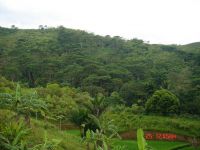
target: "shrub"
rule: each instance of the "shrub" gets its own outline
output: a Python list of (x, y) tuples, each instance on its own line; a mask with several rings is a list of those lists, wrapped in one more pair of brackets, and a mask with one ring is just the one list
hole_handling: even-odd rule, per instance
[(177, 114), (179, 110), (179, 106), (180, 104), (179, 100), (174, 94), (167, 90), (163, 89), (159, 90), (157, 90), (147, 101), (145, 105), (146, 111), (147, 113), (151, 113), (163, 115), (176, 114)]

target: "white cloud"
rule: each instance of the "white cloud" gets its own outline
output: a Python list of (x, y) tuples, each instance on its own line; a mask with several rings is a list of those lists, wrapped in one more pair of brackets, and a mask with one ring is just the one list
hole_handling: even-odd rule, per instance
[(199, 18), (200, 14), (200, 0), (0, 0), (0, 26), (9, 26), (13, 24), (22, 28), (36, 28), (41, 24), (51, 26), (63, 25), (70, 28), (81, 29), (103, 35), (118, 35), (127, 38), (140, 38), (146, 41), (150, 41), (152, 43), (161, 43), (170, 44), (174, 43), (179, 44), (183, 44), (193, 42), (200, 41), (200, 22)]

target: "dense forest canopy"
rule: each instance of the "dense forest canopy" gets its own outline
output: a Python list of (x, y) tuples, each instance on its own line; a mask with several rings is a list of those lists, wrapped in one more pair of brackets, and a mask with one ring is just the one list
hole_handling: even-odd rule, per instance
[(9, 80), (14, 81), (19, 81), (28, 87), (48, 87), (49, 83), (57, 85), (72, 87), (83, 92), (88, 92), (91, 97), (95, 97), (100, 93), (113, 103), (123, 103), (128, 106), (136, 104), (144, 107), (147, 100), (158, 90), (165, 89), (179, 99), (180, 103), (179, 113), (199, 115), (200, 113), (200, 43), (194, 43), (186, 45), (171, 45), (149, 44), (141, 40), (136, 39), (126, 40), (118, 36), (113, 37), (96, 35), (79, 30), (68, 29), (61, 26), (56, 28), (25, 29), (9, 28), (0, 27), (0, 75), (5, 77)]

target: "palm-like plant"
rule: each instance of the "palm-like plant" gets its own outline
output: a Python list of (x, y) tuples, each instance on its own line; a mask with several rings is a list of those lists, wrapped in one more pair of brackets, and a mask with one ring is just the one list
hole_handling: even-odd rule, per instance
[(94, 99), (92, 99), (90, 103), (84, 104), (85, 107), (89, 110), (90, 110), (91, 113), (97, 117), (99, 117), (106, 108), (107, 108), (106, 99), (103, 95), (99, 93)]
[[(88, 130), (87, 130), (85, 138), (86, 143), (89, 145), (89, 143), (93, 143), (94, 147), (95, 150), (102, 150), (100, 149), (107, 150), (108, 148), (108, 144), (109, 146), (112, 142), (112, 138), (115, 137), (116, 137), (120, 138), (119, 133), (118, 135), (117, 129), (115, 125), (113, 125), (113, 120), (106, 122), (100, 122), (98, 118), (96, 116), (89, 114), (91, 115), (88, 115), (89, 118), (86, 124), (87, 127), (88, 123), (90, 125), (90, 129)], [(96, 129), (97, 130), (92, 129), (91, 131), (91, 125), (95, 125)]]
[(79, 127), (82, 138), (85, 134), (85, 129), (84, 131), (86, 121), (88, 117), (88, 111), (85, 109), (74, 109), (76, 110), (72, 110), (69, 116), (69, 120), (77, 126)]
[(44, 114), (44, 113), (47, 109), (47, 107), (44, 101), (41, 100), (38, 96), (36, 91), (33, 92), (26, 95), (22, 95), (20, 84), (17, 84), (16, 90), (14, 95), (6, 93), (1, 93), (0, 96), (0, 105), (2, 108), (6, 108), (16, 112), (17, 114), (17, 121), (22, 113), (25, 117), (26, 122), (30, 125), (30, 114), (36, 112), (40, 112), (43, 116)]
[(22, 97), (19, 104), (18, 105), (18, 110), (17, 112), (21, 113), (19, 114), (23, 114), (25, 115), (25, 119), (27, 124), (30, 125), (30, 114), (32, 113), (36, 113), (40, 112), (40, 115), (41, 113), (44, 117), (45, 112), (47, 109), (46, 103), (38, 97), (37, 92), (35, 91), (31, 93)]
[(107, 139), (105, 135), (97, 129), (96, 132), (92, 131), (93, 130), (88, 130), (86, 133), (86, 135), (84, 139), (84, 140), (87, 144), (87, 150), (90, 150), (90, 143), (93, 143), (94, 147), (93, 149), (96, 150), (102, 149), (103, 147), (103, 150), (107, 150), (108, 148), (106, 141)]
[(104, 96), (100, 94), (98, 94), (92, 102), (93, 106), (93, 114), (98, 117), (100, 116), (102, 112), (106, 109), (106, 104), (105, 100), (106, 100)]

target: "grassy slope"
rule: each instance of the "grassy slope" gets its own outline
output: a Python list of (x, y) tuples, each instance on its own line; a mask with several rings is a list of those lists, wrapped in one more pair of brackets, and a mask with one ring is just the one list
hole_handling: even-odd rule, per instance
[[(61, 140), (61, 142), (57, 150), (85, 150), (86, 148), (86, 146), (81, 142), (81, 138), (75, 135), (70, 134), (62, 131), (60, 131), (51, 124), (47, 122), (31, 119), (31, 133), (28, 135), (27, 140), (29, 145), (33, 145), (38, 144), (42, 142), (45, 134), (45, 130), (47, 133), (48, 140), (49, 139), (56, 139)], [(9, 117), (13, 116), (13, 113), (9, 111), (7, 111), (0, 109), (0, 123), (3, 122), (5, 117), (9, 118)]]
[[(64, 131), (60, 131), (51, 124), (47, 122), (41, 121), (37, 121), (33, 119), (31, 121), (32, 131), (28, 138), (29, 144), (33, 144), (40, 143), (43, 139), (45, 131), (47, 131), (47, 135), (49, 139), (57, 139), (61, 140), (61, 142), (58, 149), (56, 150), (82, 150), (86, 149), (86, 147), (81, 141), (80, 135), (78, 130), (71, 130), (66, 132)], [(182, 144), (181, 142), (174, 142), (152, 141), (148, 141), (149, 145), (153, 147), (158, 150), (166, 150), (175, 146)], [(126, 149), (128, 150), (132, 150), (137, 149), (137, 145), (136, 141), (126, 140), (114, 140), (114, 144), (119, 145), (123, 145), (128, 148)], [(3, 118), (5, 118), (1, 116), (6, 116), (6, 117), (10, 116), (8, 111), (0, 110), (0, 122), (1, 120)], [(193, 150), (193, 148), (186, 148), (182, 150)]]
[(197, 43), (193, 43), (185, 45), (180, 46), (180, 48), (184, 51), (191, 53), (198, 53), (196, 54), (200, 53), (200, 42), (195, 42)]
[(77, 136), (61, 131), (60, 132), (57, 128), (53, 128), (50, 123), (48, 126), (47, 124), (42, 121), (37, 121), (33, 120), (33, 131), (30, 137), (29, 136), (29, 141), (34, 141), (35, 139), (35, 143), (39, 141), (43, 138), (45, 130), (47, 131), (47, 136), (48, 134), (49, 139), (57, 139), (61, 140), (61, 142), (59, 146), (59, 150), (85, 150), (86, 148), (86, 146), (81, 142), (81, 138)]
[[(175, 147), (179, 145), (183, 145), (187, 143), (181, 142), (176, 142), (160, 141), (148, 141), (148, 143), (152, 148), (153, 146), (154, 150), (169, 150), (171, 148)], [(137, 147), (137, 142), (132, 140), (125, 140), (115, 139), (114, 141), (113, 139), (113, 144), (117, 146), (121, 146), (125, 148), (127, 150), (135, 150), (139, 149)], [(75, 136), (80, 136), (80, 134), (79, 130), (68, 130), (67, 133)], [(190, 147), (186, 148), (181, 149), (183, 150), (194, 150), (194, 148), (193, 147)]]
[[(175, 146), (184, 144), (186, 143), (180, 142), (175, 142), (159, 141), (148, 141), (149, 146), (153, 147), (154, 149), (155, 150), (169, 150), (171, 148), (175, 147)], [(127, 149), (125, 150), (137, 150), (137, 143), (136, 141), (128, 140), (117, 140), (114, 142), (116, 145), (123, 146)], [(186, 148), (185, 148), (181, 150), (186, 150)], [(191, 150), (194, 150), (194, 148), (191, 148)]]
[(115, 125), (118, 127), (119, 131), (126, 131), (139, 128), (140, 127), (141, 127), (145, 130), (154, 130), (159, 131), (170, 132), (182, 135), (192, 136), (196, 136), (200, 137), (200, 120), (188, 119), (189, 118), (171, 117), (151, 116), (140, 116), (129, 113), (124, 112), (118, 113), (107, 112), (103, 115), (102, 120), (107, 121), (111, 118), (113, 119)]

